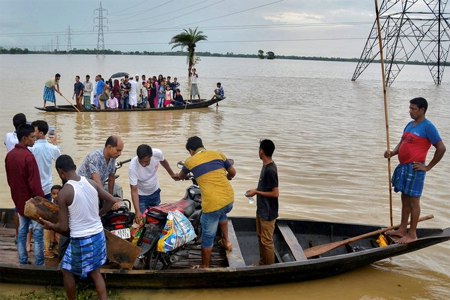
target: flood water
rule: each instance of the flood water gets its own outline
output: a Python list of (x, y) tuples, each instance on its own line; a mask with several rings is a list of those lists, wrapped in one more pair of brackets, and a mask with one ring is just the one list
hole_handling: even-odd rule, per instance
[[(94, 56), (0, 55), (1, 120), (0, 125), (1, 137), (13, 130), (12, 117), (19, 112), (25, 113), (29, 121), (42, 119), (55, 126), (62, 152), (72, 156), (78, 166), (89, 152), (101, 148), (109, 135), (118, 133), (126, 144), (120, 160), (132, 159), (138, 145), (145, 143), (162, 150), (171, 167), (176, 170), (176, 162), (187, 158), (188, 154), (184, 147), (187, 138), (196, 134), (202, 138), (207, 149), (215, 149), (234, 159), (237, 175), (232, 182), (235, 193), (233, 216), (254, 216), (256, 207), (249, 204), (243, 194), (247, 189), (256, 187), (261, 165), (258, 155), (259, 139), (270, 138), (276, 143), (274, 158), (278, 166), (280, 186), (280, 217), (355, 223), (389, 225), (389, 207), (387, 161), (382, 157), (386, 147), (386, 139), (380, 66), (374, 63), (355, 83), (350, 80), (357, 63), (225, 58), (203, 58), (198, 67), (201, 98), (211, 98), (216, 82), (222, 82), (227, 98), (217, 107), (194, 111), (110, 113), (46, 113), (35, 110), (33, 106), (42, 106), (43, 84), (56, 73), (61, 73), (61, 92), (71, 100), (75, 75), (102, 75), (106, 78), (116, 72), (125, 71), (134, 74), (178, 76), (184, 96), (187, 83), (187, 68), (184, 57), (113, 56), (99, 57)], [(249, 288), (169, 291), (127, 290), (122, 293), (128, 299), (164, 299), (171, 296), (189, 299), (266, 299), (270, 298), (341, 299), (447, 299), (450, 292), (450, 242), (387, 260), (332, 278), (300, 283)], [(445, 75), (442, 86), (435, 86), (426, 66), (406, 66), (388, 92), (391, 149), (398, 143), (404, 126), (410, 121), (408, 110), (410, 98), (424, 96), (429, 102), (427, 117), (435, 124), (449, 149), (450, 145), (449, 114), (450, 74)], [(419, 227), (450, 227), (450, 152), (439, 164), (428, 174), (422, 199), (422, 215), (434, 214), (434, 219), (420, 223)], [(163, 202), (172, 202), (181, 198), (189, 182), (173, 182), (163, 168), (159, 174)], [(0, 207), (13, 207), (4, 170), (4, 160), (0, 159)], [(130, 198), (126, 164), (118, 173), (125, 197)], [(399, 223), (401, 203), (399, 194), (393, 194), (394, 223)], [(13, 293), (35, 288), (0, 283), (0, 291), (8, 290)], [(6, 147), (0, 147), (0, 157), (6, 157)], [(58, 94), (58, 105), (67, 104)], [(428, 162), (434, 153), (433, 146), (428, 157)], [(397, 164), (396, 157), (392, 162), (392, 170)], [(54, 183), (60, 182), (55, 171)]]

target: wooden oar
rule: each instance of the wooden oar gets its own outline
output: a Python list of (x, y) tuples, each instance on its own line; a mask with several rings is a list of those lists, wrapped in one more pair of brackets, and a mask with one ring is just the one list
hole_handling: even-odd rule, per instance
[(72, 105), (74, 109), (78, 112), (80, 112), (76, 106), (70, 101), (61, 94), (60, 93), (61, 97), (62, 97), (70, 104)]
[[(396, 229), (401, 226), (399, 225), (392, 226), (388, 228), (378, 230), (361, 235), (344, 240), (328, 244), (320, 245), (309, 248), (304, 250), (305, 256), (308, 258), (316, 256), (321, 255), (335, 249), (353, 242), (360, 240), (392, 230)], [(433, 214), (418, 219), (419, 222), (427, 220), (434, 218)]]

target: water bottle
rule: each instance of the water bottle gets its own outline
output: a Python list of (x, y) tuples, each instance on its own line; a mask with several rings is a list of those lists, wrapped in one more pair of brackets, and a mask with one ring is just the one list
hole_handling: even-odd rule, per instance
[(254, 197), (252, 197), (248, 196), (248, 192), (250, 191), (246, 191), (246, 193), (245, 194), (248, 199), (250, 205), (254, 204), (255, 200), (254, 202)]

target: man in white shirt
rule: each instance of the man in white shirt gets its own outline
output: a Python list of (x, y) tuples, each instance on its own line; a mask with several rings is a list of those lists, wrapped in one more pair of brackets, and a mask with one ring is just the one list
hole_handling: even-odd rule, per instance
[(35, 129), (36, 141), (34, 145), (30, 150), (35, 157), (38, 167), (40, 175), (42, 188), (44, 192), (46, 200), (52, 201), (51, 194), (51, 187), (53, 186), (52, 177), (52, 163), (62, 154), (58, 146), (57, 148), (57, 141), (56, 134), (50, 138), (53, 144), (53, 145), (48, 142), (46, 136), (49, 130), (49, 127), (46, 121), (41, 120), (37, 120), (32, 123), (32, 125)]
[(142, 91), (141, 91), (143, 83), (139, 81), (139, 74), (136, 74), (135, 77), (136, 85), (137, 99), (137, 103), (138, 107), (141, 107), (142, 105)]
[(198, 78), (198, 74), (195, 68), (192, 68), (192, 72), (190, 72), (191, 81), (190, 100), (197, 95), (199, 100), (200, 100), (200, 95), (197, 83)]
[(13, 124), (15, 128), (16, 129), (12, 132), (6, 134), (4, 144), (6, 145), (7, 151), (8, 152), (12, 150), (19, 141), (18, 140), (16, 132), (18, 128), (20, 125), (24, 125), (27, 123), (26, 116), (22, 113), (17, 113), (13, 118)]
[(138, 87), (137, 82), (133, 79), (135, 78), (131, 78), (131, 79), (129, 82), (131, 86), (131, 88), (129, 92), (129, 104), (131, 108), (136, 108), (137, 106), (137, 98), (140, 93), (140, 91), (138, 91)]
[[(31, 123), (35, 130), (36, 141), (33, 147), (29, 149), (33, 154), (37, 163), (39, 171), (42, 189), (46, 199), (52, 202), (51, 189), (53, 185), (52, 178), (52, 169), (53, 162), (62, 154), (58, 146), (57, 148), (57, 142), (56, 133), (50, 138), (53, 144), (50, 144), (45, 137), (49, 130), (49, 127), (46, 121), (38, 120)], [(45, 258), (53, 258), (56, 256), (50, 250), (50, 246), (53, 233), (46, 229), (44, 232), (44, 254)]]
[(135, 211), (135, 219), (138, 223), (142, 217), (142, 213), (150, 206), (157, 206), (161, 203), (160, 196), (161, 191), (158, 180), (158, 173), (159, 165), (163, 166), (171, 177), (175, 180), (179, 180), (178, 174), (174, 173), (166, 159), (165, 159), (161, 150), (157, 149), (152, 149), (149, 145), (143, 144), (137, 148), (137, 156), (131, 160), (129, 168), (129, 177), (132, 201)]
[(86, 81), (82, 84), (84, 85), (83, 94), (84, 109), (86, 110), (90, 110), (91, 108), (91, 96), (93, 89), (93, 83), (89, 81), (90, 79), (90, 75), (86, 75)]

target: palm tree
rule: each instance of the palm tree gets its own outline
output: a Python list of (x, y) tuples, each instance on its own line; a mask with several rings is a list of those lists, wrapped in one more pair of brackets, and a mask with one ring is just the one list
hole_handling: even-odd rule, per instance
[(195, 58), (195, 51), (196, 43), (203, 41), (207, 41), (207, 36), (201, 31), (197, 31), (196, 27), (193, 31), (190, 27), (188, 30), (184, 29), (182, 33), (175, 35), (171, 40), (169, 44), (173, 44), (172, 49), (179, 47), (183, 47), (181, 48), (188, 47), (188, 63), (189, 67), (188, 68), (189, 76), (192, 68), (196, 61)]

